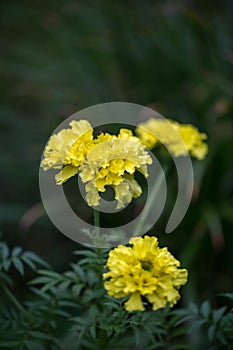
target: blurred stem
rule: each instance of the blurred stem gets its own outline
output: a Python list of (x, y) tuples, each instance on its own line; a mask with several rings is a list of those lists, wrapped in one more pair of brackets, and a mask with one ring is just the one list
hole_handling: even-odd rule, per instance
[(6, 286), (2, 283), (1, 282), (1, 286), (3, 290), (8, 297), (19, 311), (25, 311), (24, 307), (23, 307), (11, 292), (7, 286)]
[(94, 224), (96, 231), (97, 234), (101, 233), (100, 232), (100, 212), (97, 210), (93, 209), (94, 211)]

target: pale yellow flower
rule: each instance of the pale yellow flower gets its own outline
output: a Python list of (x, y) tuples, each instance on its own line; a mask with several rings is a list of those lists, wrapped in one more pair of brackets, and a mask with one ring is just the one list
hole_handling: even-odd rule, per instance
[(180, 297), (178, 289), (187, 282), (187, 277), (188, 273), (186, 269), (180, 269), (180, 262), (173, 257), (171, 253), (168, 252), (167, 248), (159, 248), (157, 238), (146, 236), (143, 238), (141, 237), (131, 238), (130, 243), (133, 247), (119, 246), (110, 251), (106, 266), (109, 271), (103, 274), (105, 288), (110, 296), (117, 298), (130, 297), (125, 304), (126, 310), (130, 312), (138, 310), (141, 311), (145, 310), (141, 297), (143, 296), (152, 304), (153, 310), (165, 307), (167, 303), (172, 306), (178, 301)]
[(80, 168), (80, 176), (83, 183), (86, 183), (87, 200), (89, 205), (95, 206), (99, 204), (100, 197), (98, 193), (101, 192), (105, 192), (107, 186), (112, 186), (115, 192), (115, 198), (117, 201), (117, 208), (123, 207), (134, 198), (138, 197), (141, 193), (141, 188), (132, 175), (137, 171), (139, 171), (146, 177), (148, 176), (147, 169), (147, 164), (151, 164), (152, 160), (145, 148), (137, 137), (133, 136), (131, 131), (126, 129), (121, 129), (119, 135), (101, 134), (95, 142), (95, 146), (90, 150)]
[(40, 166), (45, 170), (52, 169), (60, 169), (60, 172), (55, 175), (56, 182), (59, 186), (73, 176), (79, 173), (82, 181), (85, 184), (87, 204), (91, 206), (98, 206), (100, 202), (100, 192), (105, 192), (108, 186), (112, 186), (115, 192), (115, 198), (117, 202), (117, 208), (121, 208), (132, 201), (132, 198), (139, 197), (142, 191), (140, 186), (134, 178), (135, 171), (139, 171), (146, 177), (148, 176), (147, 169), (147, 165), (153, 162), (141, 140), (134, 136), (130, 130), (126, 129), (121, 129), (118, 135), (111, 135), (107, 133), (101, 133), (97, 138), (93, 139), (93, 129), (88, 121), (84, 120), (73, 121), (69, 124), (71, 128), (62, 130), (56, 134), (52, 135), (45, 149), (44, 156)]
[(152, 118), (147, 121), (138, 125), (136, 129), (136, 133), (142, 141), (145, 146), (151, 149), (158, 145), (162, 144), (167, 147), (170, 152), (176, 157), (182, 156), (186, 156), (188, 154), (198, 159), (204, 159), (208, 151), (208, 145), (204, 142), (207, 138), (207, 135), (204, 133), (200, 133), (197, 128), (192, 125), (188, 124), (180, 124), (176, 122), (171, 120), (159, 119), (154, 119)]

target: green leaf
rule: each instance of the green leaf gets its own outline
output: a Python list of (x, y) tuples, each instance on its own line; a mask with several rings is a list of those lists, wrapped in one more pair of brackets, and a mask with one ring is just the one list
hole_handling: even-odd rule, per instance
[(53, 279), (58, 281), (62, 279), (62, 276), (58, 273), (54, 271), (48, 270), (44, 270), (40, 269), (39, 268), (38, 273), (45, 276), (48, 276)]
[(71, 264), (72, 267), (75, 272), (80, 278), (84, 283), (86, 280), (85, 274), (83, 269), (77, 264)]
[(170, 340), (171, 339), (182, 335), (187, 333), (188, 328), (187, 326), (184, 326), (177, 328), (171, 331), (169, 335)]
[(15, 259), (14, 257), (12, 261), (13, 263), (13, 264), (17, 270), (18, 270), (21, 275), (24, 275), (24, 267), (21, 261), (22, 260), (19, 260), (16, 256)]
[(201, 320), (197, 320), (193, 321), (193, 322), (191, 326), (188, 330), (188, 334), (189, 334), (201, 328), (206, 322), (206, 320), (202, 320), (204, 319)]
[(19, 256), (21, 253), (23, 249), (22, 248), (22, 247), (17, 246), (13, 248), (12, 253), (11, 252), (12, 257)]
[(201, 306), (200, 309), (200, 313), (204, 318), (208, 318), (210, 314), (211, 310), (211, 309), (210, 305), (208, 301), (204, 301)]
[(189, 304), (189, 309), (194, 315), (198, 315), (199, 314), (199, 310), (196, 304), (192, 302)]
[(5, 244), (7, 243), (1, 242), (0, 243), (0, 247), (1, 253), (3, 260), (8, 258), (9, 256), (9, 249), (7, 245)]
[(96, 327), (95, 326), (91, 326), (90, 329), (90, 333), (92, 337), (92, 338), (96, 338)]
[(50, 268), (49, 264), (47, 263), (36, 254), (33, 252), (29, 251), (25, 251), (23, 254), (25, 257), (38, 264), (39, 265), (41, 265), (47, 268)]
[(24, 343), (28, 350), (45, 350), (45, 347), (41, 344), (35, 341), (25, 341)]
[(227, 308), (228, 307), (224, 306), (218, 309), (213, 311), (213, 319), (214, 323), (217, 323), (221, 318), (225, 312)]
[(219, 294), (219, 295), (227, 298), (233, 300), (233, 293), (223, 293)]
[(216, 331), (216, 325), (211, 325), (208, 330), (208, 337), (211, 342), (215, 339), (214, 338)]
[(73, 297), (79, 296), (80, 293), (83, 288), (84, 285), (82, 284), (76, 284), (72, 286), (72, 290), (71, 290), (73, 295), (75, 296)]
[(77, 250), (72, 253), (75, 255), (83, 255), (87, 257), (94, 258), (96, 258), (96, 252), (89, 250)]
[(9, 259), (4, 259), (2, 263), (3, 267), (5, 271), (8, 271), (11, 265), (11, 260)]
[(21, 256), (21, 260), (23, 260), (25, 264), (29, 266), (32, 270), (36, 270), (36, 266), (28, 257), (23, 254)]
[(51, 340), (51, 337), (46, 334), (43, 333), (38, 331), (30, 331), (29, 334), (33, 337), (37, 339), (50, 340)]
[(181, 318), (177, 321), (176, 322), (174, 325), (175, 326), (177, 326), (183, 323), (185, 323), (185, 322), (190, 320), (193, 319), (194, 316), (192, 315), (188, 315), (186, 316), (185, 316)]
[(227, 345), (227, 341), (225, 337), (222, 332), (223, 331), (218, 331), (216, 335), (217, 339), (224, 345)]
[(41, 284), (46, 284), (51, 283), (52, 280), (53, 285), (57, 283), (57, 280), (53, 280), (49, 277), (43, 276), (39, 276), (41, 277), (37, 277), (29, 282), (30, 285)]

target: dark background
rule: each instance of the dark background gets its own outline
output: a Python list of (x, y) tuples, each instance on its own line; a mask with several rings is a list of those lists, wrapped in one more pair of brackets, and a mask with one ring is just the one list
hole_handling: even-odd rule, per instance
[(215, 294), (232, 290), (233, 249), (232, 150), (232, 97), (233, 93), (232, 74), (233, 53), (232, 46), (232, 3), (228, 1), (99, 1), (39, 1), (1, 1), (0, 36), (1, 57), (0, 62), (1, 85), (0, 102), (1, 152), (0, 160), (1, 174), (0, 229), (2, 238), (12, 246), (19, 244), (36, 252), (52, 264), (57, 270), (63, 270), (70, 263), (72, 249), (77, 249), (78, 244), (65, 237), (50, 222), (41, 205), (38, 181), (38, 174), (41, 155), (50, 134), (63, 120), (80, 109), (103, 102), (120, 101), (130, 102), (152, 107), (165, 116), (184, 123), (192, 123), (208, 134), (209, 154), (204, 161), (194, 161), (195, 179), (195, 189), (191, 205), (186, 216), (174, 233), (167, 235), (162, 232), (162, 225), (158, 229), (161, 245), (167, 245), (189, 270), (189, 282), (184, 291), (186, 301), (209, 298), (215, 303)]

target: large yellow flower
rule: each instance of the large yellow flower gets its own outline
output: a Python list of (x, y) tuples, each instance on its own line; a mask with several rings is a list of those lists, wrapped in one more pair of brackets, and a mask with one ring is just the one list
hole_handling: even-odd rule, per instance
[(159, 248), (157, 238), (146, 236), (143, 238), (141, 237), (131, 238), (130, 243), (133, 247), (119, 246), (110, 251), (106, 266), (109, 271), (103, 274), (104, 281), (104, 285), (109, 295), (116, 298), (120, 298), (128, 296), (129, 298), (125, 305), (126, 310), (130, 312), (138, 310), (143, 312), (145, 309), (141, 297), (144, 296), (153, 306), (153, 310), (165, 307), (168, 302), (172, 306), (177, 302), (180, 297), (178, 289), (187, 282), (187, 277), (188, 273), (186, 269), (179, 269), (180, 262), (173, 257), (166, 248)]
[(180, 124), (176, 122), (171, 120), (159, 119), (154, 119), (152, 118), (147, 121), (138, 125), (136, 129), (137, 134), (142, 141), (145, 146), (151, 149), (157, 145), (162, 144), (166, 146), (170, 152), (174, 154), (175, 157), (184, 156), (188, 154), (199, 159), (204, 159), (208, 151), (208, 145), (203, 141), (207, 139), (207, 135), (204, 133), (200, 133), (197, 128), (192, 125), (188, 124)]
[(50, 168), (59, 169), (63, 169), (55, 176), (57, 184), (61, 184), (66, 181), (71, 177), (77, 174), (79, 167), (83, 161), (85, 156), (94, 145), (93, 140), (93, 129), (88, 121), (84, 120), (76, 121), (75, 120), (70, 122), (71, 129), (64, 129), (56, 134), (52, 135), (45, 149), (44, 153), (44, 157), (41, 163), (41, 167), (45, 170), (52, 169)]
[(139, 138), (133, 136), (131, 131), (127, 129), (121, 129), (118, 136), (106, 134), (101, 134), (95, 141), (95, 146), (90, 150), (80, 168), (80, 177), (85, 184), (87, 194), (86, 198), (89, 205), (98, 206), (100, 198), (99, 192), (106, 192), (106, 186), (112, 186), (115, 192), (115, 199), (118, 201), (117, 208), (123, 207), (134, 198), (138, 197), (141, 193), (141, 188), (134, 178), (135, 171), (139, 171), (146, 177), (148, 176), (147, 169), (147, 164), (151, 164), (152, 160)]
[(89, 206), (99, 206), (100, 198), (99, 192), (105, 192), (108, 185), (112, 186), (115, 192), (115, 198), (117, 201), (117, 208), (123, 207), (134, 198), (140, 196), (142, 190), (140, 186), (134, 178), (134, 172), (139, 171), (146, 177), (148, 176), (147, 169), (147, 164), (151, 164), (152, 160), (145, 148), (140, 139), (132, 135), (131, 131), (127, 129), (121, 129), (118, 136), (105, 133), (101, 133), (97, 138), (93, 139), (93, 129), (89, 122), (84, 120), (70, 122), (71, 128), (62, 130), (56, 134), (52, 135), (45, 149), (44, 156), (40, 166), (45, 170), (52, 169), (62, 169), (55, 175), (56, 183), (60, 185), (79, 172), (87, 193), (86, 198)]

